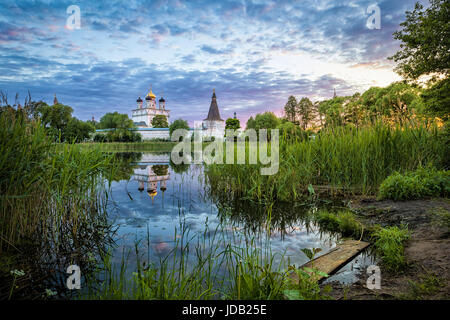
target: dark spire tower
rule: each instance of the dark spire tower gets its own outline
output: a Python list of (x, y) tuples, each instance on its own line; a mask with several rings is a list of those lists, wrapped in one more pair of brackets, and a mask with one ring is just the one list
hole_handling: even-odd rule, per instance
[(207, 118), (203, 120), (206, 121), (223, 121), (223, 119), (221, 119), (217, 102), (216, 94), (215, 93), (215, 89), (213, 89), (213, 93), (211, 102)]

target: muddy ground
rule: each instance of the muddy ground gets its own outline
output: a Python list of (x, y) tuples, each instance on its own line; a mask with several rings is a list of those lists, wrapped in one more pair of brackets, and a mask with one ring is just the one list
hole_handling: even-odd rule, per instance
[(361, 214), (362, 218), (367, 225), (378, 224), (382, 226), (388, 226), (406, 224), (411, 232), (411, 237), (405, 247), (405, 255), (409, 266), (403, 272), (395, 274), (388, 272), (381, 266), (381, 290), (369, 290), (366, 286), (367, 275), (362, 275), (358, 281), (351, 285), (343, 285), (335, 282), (331, 284), (332, 290), (329, 295), (336, 299), (450, 299), (450, 233), (448, 225), (448, 215), (446, 224), (439, 213), (450, 212), (450, 201), (446, 199), (440, 199), (405, 201), (377, 201), (373, 198), (351, 200), (349, 206)]

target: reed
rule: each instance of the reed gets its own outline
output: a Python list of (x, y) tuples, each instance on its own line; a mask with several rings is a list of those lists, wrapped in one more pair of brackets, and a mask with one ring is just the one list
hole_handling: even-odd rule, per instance
[(72, 242), (76, 241), (87, 228), (93, 228), (100, 223), (104, 223), (105, 206), (104, 177), (112, 173), (111, 158), (96, 149), (84, 150), (77, 146), (68, 144), (56, 147), (50, 142), (45, 133), (45, 129), (37, 122), (28, 120), (20, 111), (13, 113), (2, 113), (0, 119), (0, 252), (18, 248), (26, 241), (36, 244), (47, 243), (55, 249), (67, 237)]
[(181, 219), (180, 226), (175, 232), (173, 249), (157, 263), (152, 263), (144, 260), (138, 241), (135, 246), (135, 252), (137, 259), (137, 265), (131, 277), (126, 267), (131, 253), (124, 253), (120, 265), (115, 265), (111, 262), (110, 255), (102, 256), (101, 263), (103, 267), (100, 272), (86, 279), (88, 290), (80, 295), (80, 299), (149, 299), (168, 300), (172, 299), (187, 300), (230, 299), (282, 299), (284, 290), (287, 284), (287, 276), (283, 263), (275, 263), (275, 256), (268, 248), (258, 249), (250, 238), (246, 244), (240, 243), (241, 239), (231, 231), (226, 237), (222, 225), (211, 230), (207, 225), (202, 233), (195, 242), (185, 222)]
[(238, 165), (214, 164), (206, 167), (206, 176), (213, 193), (229, 193), (238, 198), (259, 200), (268, 202), (300, 200), (312, 192), (325, 192), (332, 195), (374, 194), (383, 180), (395, 171), (404, 172), (428, 165), (442, 167), (446, 157), (442, 142), (440, 131), (437, 127), (413, 126), (394, 127), (380, 123), (373, 126), (358, 128), (341, 127), (325, 129), (312, 138), (294, 142), (288, 141), (280, 141), (280, 164), (278, 174), (266, 176), (260, 174), (261, 165)]

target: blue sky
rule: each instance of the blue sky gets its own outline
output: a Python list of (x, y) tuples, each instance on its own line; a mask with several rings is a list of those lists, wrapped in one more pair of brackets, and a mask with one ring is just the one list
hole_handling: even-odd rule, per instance
[[(404, 19), (406, 10), (413, 10), (415, 0), (393, 1), (325, 1), (320, 0), (290, 1), (243, 0), (235, 1), (97, 1), (15, 1), (3, 0), (0, 4), (0, 89), (8, 93), (10, 101), (18, 92), (21, 102), (29, 89), (34, 100), (52, 102), (55, 92), (61, 103), (72, 106), (76, 117), (86, 120), (94, 116), (98, 120), (104, 113), (116, 111), (130, 114), (138, 96), (144, 97), (152, 83), (153, 91), (158, 97), (163, 93), (171, 113), (171, 119), (182, 118), (192, 123), (207, 116), (213, 88), (215, 88), (222, 118), (232, 117), (234, 111), (244, 123), (250, 115), (269, 110), (279, 115), (289, 95), (317, 100), (332, 97), (334, 87), (340, 96), (362, 91), (374, 85), (383, 86), (400, 79), (392, 70), (394, 64), (386, 58), (399, 49), (399, 43), (392, 38), (392, 34)], [(81, 12), (81, 29), (69, 30), (66, 26), (67, 8), (71, 5), (79, 5)], [(369, 16), (366, 9), (372, 4), (378, 4), (381, 14), (381, 29), (370, 29), (365, 25)]]

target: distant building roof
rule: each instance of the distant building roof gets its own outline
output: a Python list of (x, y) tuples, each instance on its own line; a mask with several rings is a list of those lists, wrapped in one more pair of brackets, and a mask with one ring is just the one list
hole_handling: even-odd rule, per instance
[(207, 118), (203, 120), (212, 121), (223, 121), (225, 120), (221, 119), (217, 102), (216, 93), (215, 95), (215, 90), (213, 89), (212, 101), (211, 102)]

